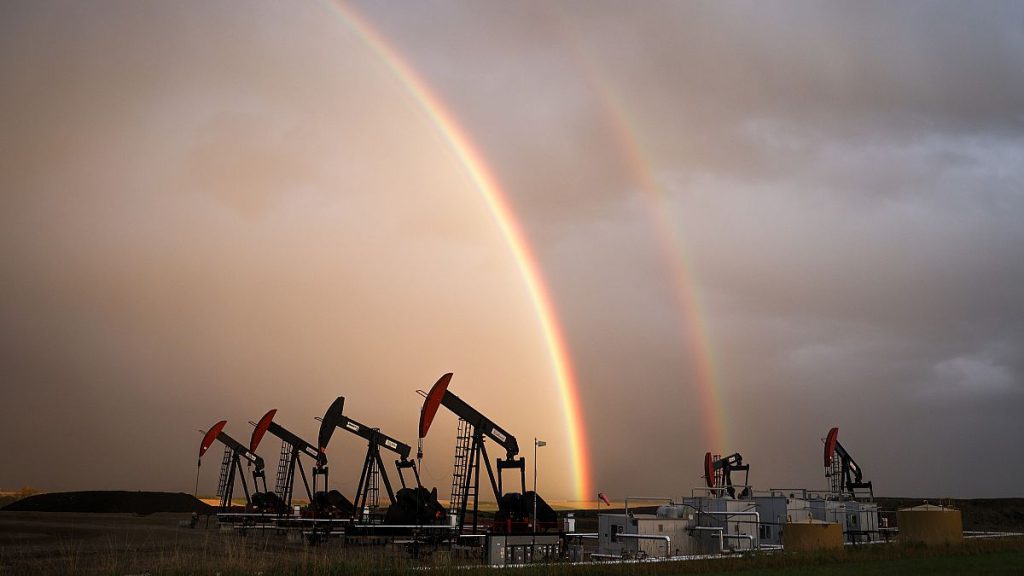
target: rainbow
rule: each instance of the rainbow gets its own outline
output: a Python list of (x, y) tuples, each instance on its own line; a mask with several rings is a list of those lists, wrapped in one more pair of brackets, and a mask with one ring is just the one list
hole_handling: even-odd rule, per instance
[(557, 20), (562, 23), (569, 48), (583, 72), (585, 79), (599, 97), (600, 106), (607, 124), (614, 133), (615, 141), (633, 180), (640, 190), (654, 225), (666, 266), (671, 276), (680, 317), (682, 335), (687, 342), (689, 355), (694, 364), (693, 377), (697, 387), (701, 410), (705, 417), (705, 440), (710, 451), (727, 450), (730, 441), (726, 427), (727, 415), (720, 391), (720, 382), (707, 325), (697, 287), (695, 274), (678, 227), (673, 223), (666, 193), (655, 177), (641, 138), (631, 121), (629, 110), (622, 102), (606, 76), (585, 50), (576, 30), (559, 14)]
[(510, 206), (507, 197), (474, 143), (429, 85), (402, 56), (374, 27), (352, 8), (339, 2), (328, 4), (391, 71), (427, 115), (456, 156), (476, 188), (483, 197), (514, 257), (538, 317), (559, 389), (565, 420), (575, 478), (576, 499), (589, 500), (593, 493), (589, 454), (585, 439), (585, 429), (580, 406), (578, 386), (572, 369), (564, 335), (555, 315), (552, 300), (542, 279), (538, 263), (530, 248)]

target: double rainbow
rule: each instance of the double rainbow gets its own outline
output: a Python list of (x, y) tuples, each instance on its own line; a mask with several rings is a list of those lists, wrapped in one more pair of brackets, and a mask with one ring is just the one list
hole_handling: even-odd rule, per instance
[(645, 203), (660, 244), (665, 265), (671, 275), (674, 295), (679, 313), (681, 333), (687, 343), (689, 357), (693, 363), (693, 377), (705, 423), (704, 440), (712, 451), (728, 448), (730, 441), (725, 425), (727, 414), (721, 397), (719, 377), (693, 268), (678, 226), (671, 218), (672, 210), (665, 190), (654, 176), (649, 154), (645, 149), (628, 107), (623, 104), (614, 85), (588, 51), (583, 48), (583, 42), (576, 32), (560, 14), (553, 14), (563, 25), (562, 31), (569, 49), (593, 93), (598, 94), (601, 111), (607, 125), (613, 131), (619, 154), (624, 160), (633, 182), (638, 188)]
[(431, 88), (398, 52), (356, 11), (342, 3), (335, 2), (328, 4), (391, 71), (426, 114), (459, 160), (467, 174), (484, 199), (512, 252), (536, 311), (549, 353), (555, 378), (560, 392), (575, 477), (576, 499), (588, 500), (593, 492), (589, 456), (585, 438), (585, 430), (580, 407), (578, 388), (570, 361), (563, 332), (557, 321), (551, 298), (543, 281), (536, 257), (532, 254), (503, 190), (474, 143)]

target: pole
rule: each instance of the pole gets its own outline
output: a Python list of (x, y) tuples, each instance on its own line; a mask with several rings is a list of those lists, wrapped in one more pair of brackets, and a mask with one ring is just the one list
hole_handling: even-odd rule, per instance
[(535, 534), (537, 531), (537, 457), (538, 442), (535, 436), (534, 443), (534, 468), (533, 489), (534, 493), (533, 510), (533, 530)]
[(198, 489), (198, 485), (201, 467), (201, 458), (200, 458), (197, 463), (197, 472), (195, 486), (194, 494), (194, 498), (197, 498)]

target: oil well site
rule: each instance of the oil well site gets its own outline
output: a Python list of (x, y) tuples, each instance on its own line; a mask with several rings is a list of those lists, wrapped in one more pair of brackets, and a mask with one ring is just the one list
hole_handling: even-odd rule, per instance
[[(867, 559), (894, 559), (907, 554), (994, 554), (1018, 551), (1024, 543), (1024, 500), (930, 502), (876, 497), (874, 484), (832, 427), (822, 439), (821, 457), (827, 489), (755, 487), (748, 480), (753, 463), (737, 452), (724, 456), (707, 452), (698, 467), (704, 484), (681, 488), (679, 495), (648, 494), (642, 486), (613, 503), (605, 493), (596, 494), (597, 508), (557, 511), (530, 487), (528, 457), (514, 433), (450, 389), (453, 374), (445, 373), (423, 396), (416, 447), (383, 431), (349, 414), (344, 397), (338, 397), (322, 414), (316, 439), (304, 440), (280, 423), (275, 408), (268, 411), (239, 439), (229, 434), (225, 419), (205, 430), (197, 449), (200, 460), (221, 454), (215, 503), (208, 504), (188, 495), (135, 492), (54, 493), (30, 496), (8, 505), (0, 517), (0, 573), (132, 570), (173, 573), (221, 566), (230, 573), (330, 573), (334, 570), (379, 571), (531, 566), (582, 570), (655, 568), (706, 571), (798, 565), (801, 559), (842, 558), (846, 550), (868, 551)], [(453, 417), (459, 421), (451, 452), (451, 484), (440, 487), (422, 485), (417, 463), (422, 457), (423, 443), (436, 417)], [(348, 433), (366, 445), (354, 494), (333, 489), (327, 453), (334, 435)]]
[(311, 576), (379, 574), (712, 574), (866, 576), (1024, 573), (1024, 0), (2, 0), (0, 4), (0, 513), (0, 576)]

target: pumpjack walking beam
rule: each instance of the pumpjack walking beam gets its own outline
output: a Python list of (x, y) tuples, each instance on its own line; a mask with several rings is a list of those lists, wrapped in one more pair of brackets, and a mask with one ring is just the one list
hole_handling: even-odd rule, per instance
[(225, 451), (218, 488), (218, 494), (221, 508), (229, 508), (231, 505), (236, 472), (241, 481), (247, 504), (251, 504), (251, 494), (242, 469), (241, 459), (245, 459), (251, 465), (256, 465), (253, 474), (253, 491), (258, 491), (260, 478), (263, 478), (263, 488), (266, 492), (266, 483), (261, 472), (264, 466), (263, 459), (223, 431), (227, 421), (223, 420), (213, 425), (206, 433), (201, 443), (199, 452), (200, 464), (202, 457), (216, 440), (225, 445)]
[[(279, 464), (278, 475), (275, 488), (284, 505), (290, 508), (293, 499), (295, 471), (297, 469), (301, 477), (307, 498), (312, 503), (317, 484), (316, 479), (321, 467), (327, 467), (326, 455), (312, 445), (274, 421), (277, 410), (272, 408), (256, 423), (250, 422), (254, 427), (249, 446), (250, 452), (255, 452), (267, 432), (279, 438), (285, 446), (291, 449), (282, 450), (282, 459)], [(314, 460), (312, 489), (300, 457), (303, 454)], [(260, 470), (261, 476), (265, 472)]]
[[(473, 513), (472, 530), (476, 531), (478, 523), (480, 465), (483, 461), (496, 502), (501, 506), (503, 491), (502, 476), (505, 469), (520, 469), (521, 493), (526, 492), (525, 471), (525, 458), (518, 457), (519, 449), (518, 442), (514, 436), (447, 389), (453, 374), (447, 372), (433, 386), (428, 393), (419, 392), (425, 397), (421, 413), (419, 431), (419, 458), (422, 454), (422, 443), (440, 406), (446, 407), (469, 426), (469, 444), (464, 449), (457, 447), (456, 460), (456, 469), (453, 479), (453, 502), (458, 504), (457, 517), (459, 526), (463, 528), (468, 508), (468, 499), (473, 498)], [(489, 439), (505, 449), (505, 458), (496, 458), (497, 476), (492, 468), (485, 445), (485, 439)], [(469, 459), (460, 463), (460, 458)]]
[[(404, 469), (412, 469), (418, 487), (420, 482), (415, 463), (409, 459), (411, 447), (383, 433), (377, 428), (370, 427), (344, 415), (344, 397), (338, 397), (330, 406), (322, 419), (318, 439), (320, 454), (324, 452), (332, 437), (335, 429), (340, 428), (367, 440), (367, 449), (354, 501), (358, 511), (364, 510), (370, 493), (373, 476), (377, 471), (384, 485), (391, 505), (396, 502), (395, 494), (381, 454), (383, 448), (399, 456), (394, 462), (402, 488), (406, 487)], [(326, 458), (321, 473), (327, 475)]]
[(829, 432), (825, 440), (824, 457), (825, 475), (830, 481), (832, 493), (838, 496), (856, 499), (859, 491), (866, 490), (869, 497), (873, 498), (872, 482), (863, 480), (863, 471), (838, 440), (839, 427), (833, 427)]

